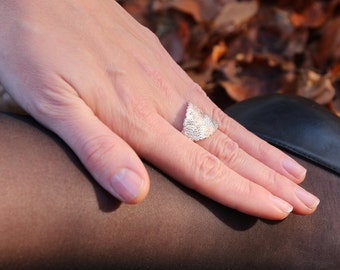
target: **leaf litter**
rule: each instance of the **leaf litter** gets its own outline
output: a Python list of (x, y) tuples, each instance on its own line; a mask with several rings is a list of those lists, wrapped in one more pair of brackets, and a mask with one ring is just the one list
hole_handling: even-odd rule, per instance
[[(289, 93), (309, 98), (324, 106), (340, 117), (340, 0), (198, 0), (120, 0), (119, 2), (133, 17), (153, 31), (176, 62), (188, 73), (190, 77), (202, 87), (217, 105), (221, 107), (256, 96), (274, 93)], [(22, 112), (0, 85), (0, 111)]]
[(323, 105), (340, 117), (340, 0), (246, 0), (242, 1), (232, 0), (125, 0), (119, 1), (136, 19), (156, 33), (163, 45), (172, 56), (191, 77), (197, 83), (207, 92), (218, 105), (225, 106), (226, 102), (235, 103), (251, 97), (273, 93), (287, 93), (302, 96), (313, 100)]

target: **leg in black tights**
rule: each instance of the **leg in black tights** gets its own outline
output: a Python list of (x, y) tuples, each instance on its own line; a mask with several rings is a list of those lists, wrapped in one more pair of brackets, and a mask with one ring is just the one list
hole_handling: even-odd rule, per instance
[(244, 215), (220, 205), (180, 186), (160, 172), (147, 165), (151, 180), (151, 192), (143, 203), (133, 206), (121, 204), (98, 186), (84, 169), (71, 151), (56, 137), (27, 118), (16, 117), (0, 114), (0, 269), (193, 269), (340, 269), (340, 217), (339, 213), (340, 197), (340, 177), (317, 167), (303, 160), (298, 160), (309, 169), (307, 177), (303, 185), (316, 194), (321, 200), (320, 206), (314, 214), (304, 217), (292, 214), (283, 222), (271, 222)]

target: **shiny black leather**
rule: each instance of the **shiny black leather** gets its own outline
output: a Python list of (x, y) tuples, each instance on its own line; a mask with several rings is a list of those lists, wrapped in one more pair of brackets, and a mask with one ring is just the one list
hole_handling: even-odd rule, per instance
[(226, 109), (225, 112), (240, 123), (263, 139), (276, 146), (289, 151), (326, 168), (340, 175), (340, 119), (319, 104), (304, 98), (295, 96), (275, 94), (275, 95), (257, 97), (241, 102)]

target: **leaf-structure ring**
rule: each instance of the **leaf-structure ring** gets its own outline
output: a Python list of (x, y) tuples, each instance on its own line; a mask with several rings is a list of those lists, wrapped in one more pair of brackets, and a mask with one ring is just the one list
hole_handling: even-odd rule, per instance
[(198, 107), (189, 102), (187, 106), (186, 112), (183, 124), (183, 128), (182, 133), (187, 137), (194, 141), (198, 141), (206, 139), (210, 136), (217, 130), (218, 126), (217, 122), (210, 117), (206, 114), (201, 111)]

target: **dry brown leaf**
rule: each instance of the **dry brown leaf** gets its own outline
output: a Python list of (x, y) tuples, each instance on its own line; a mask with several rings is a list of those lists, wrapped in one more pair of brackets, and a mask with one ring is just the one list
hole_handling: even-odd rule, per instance
[(220, 82), (220, 84), (225, 90), (228, 95), (229, 96), (234, 100), (238, 102), (239, 102), (248, 98), (253, 94), (248, 92), (251, 92), (246, 88), (242, 87), (242, 85), (243, 84), (234, 82), (234, 83), (227, 81), (223, 81), (225, 82)]
[[(211, 19), (215, 17), (221, 6), (221, 1), (217, 0), (164, 0), (154, 0), (152, 6), (153, 11), (167, 10), (172, 8), (187, 14), (191, 15), (194, 19), (198, 23), (210, 21)], [(235, 0), (228, 0), (233, 1)]]
[(326, 9), (324, 4), (320, 2), (312, 2), (301, 12), (293, 12), (290, 17), (292, 24), (296, 27), (303, 27), (316, 28), (320, 27), (326, 22), (328, 14), (327, 9)]
[(193, 0), (182, 0), (180, 1), (172, 1), (172, 3), (168, 5), (168, 6), (183, 12), (189, 14), (198, 22), (202, 21), (202, 15), (201, 8), (198, 2)]
[(336, 89), (336, 93), (334, 98), (330, 104), (330, 108), (333, 113), (340, 117), (340, 79), (334, 83)]
[(213, 27), (214, 31), (221, 33), (232, 33), (237, 29), (241, 28), (242, 25), (248, 21), (257, 13), (258, 9), (258, 5), (256, 1), (252, 1), (248, 2), (233, 2), (225, 4), (221, 10), (218, 14), (213, 23)]
[(298, 93), (299, 95), (313, 100), (320, 104), (325, 105), (331, 102), (335, 95), (335, 89), (333, 85), (329, 76), (327, 75), (323, 75), (319, 74), (314, 71), (310, 70), (303, 70), (299, 78), (298, 89)]
[(149, 0), (130, 0), (126, 1), (119, 1), (126, 11), (127, 11), (138, 21), (142, 24), (145, 25), (147, 25), (147, 20), (145, 14), (146, 16), (147, 11), (147, 7)]
[(212, 50), (211, 57), (214, 64), (217, 64), (220, 58), (226, 53), (227, 49), (227, 47), (224, 41), (220, 41), (218, 44), (214, 45)]
[(172, 28), (168, 31), (164, 33), (160, 36), (160, 40), (162, 44), (175, 61), (179, 63), (182, 62), (185, 54), (185, 49), (190, 39), (190, 32), (189, 27), (186, 22), (186, 21), (179, 19), (178, 18), (177, 26), (176, 28)]
[(267, 2), (275, 5), (282, 8), (286, 8), (292, 10), (300, 10), (304, 8), (305, 6), (309, 4), (311, 0), (267, 0)]
[(279, 65), (274, 66), (265, 59), (256, 58), (250, 63), (232, 61), (226, 62), (223, 71), (227, 79), (228, 80), (221, 80), (219, 83), (225, 90), (231, 98), (238, 102), (248, 98), (271, 93), (280, 93), (283, 83), (281, 82), (286, 80), (285, 73)]
[(331, 66), (335, 63), (340, 60), (340, 17), (334, 19), (329, 21), (324, 28), (319, 42), (318, 42), (315, 53), (315, 61), (318, 67), (323, 69), (327, 66)]
[(333, 101), (328, 107), (330, 110), (332, 112), (339, 117), (340, 117), (340, 99), (337, 99)]
[(306, 50), (309, 35), (309, 31), (305, 28), (299, 28), (294, 31), (290, 36), (287, 43), (286, 47), (284, 51), (284, 55), (288, 57), (290, 59), (294, 59), (295, 56), (304, 54)]
[[(126, 0), (119, 3), (130, 3), (130, 11), (138, 15), (144, 14), (147, 23), (159, 36), (163, 44), (175, 60), (180, 63), (187, 73), (207, 91), (213, 95), (215, 91), (225, 92), (235, 100), (239, 101), (250, 97), (274, 92), (298, 94), (328, 105), (334, 112), (338, 112), (340, 81), (340, 68), (336, 66), (340, 61), (340, 0), (181, 0)], [(146, 10), (142, 11), (136, 10), (139, 5)]]

